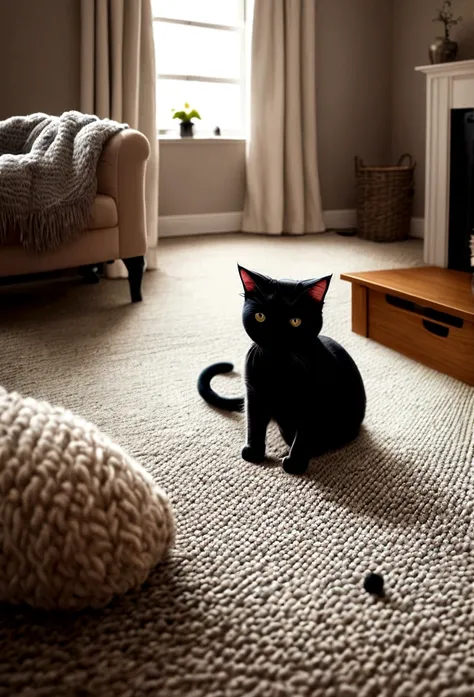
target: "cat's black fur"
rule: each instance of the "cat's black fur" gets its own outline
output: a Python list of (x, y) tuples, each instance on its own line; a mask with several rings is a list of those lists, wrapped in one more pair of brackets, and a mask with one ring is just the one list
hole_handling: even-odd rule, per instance
[[(284, 470), (290, 473), (302, 473), (306, 471), (310, 459), (332, 449), (342, 447), (356, 437), (365, 415), (366, 397), (362, 378), (352, 358), (338, 343), (327, 337), (319, 335), (322, 327), (322, 308), (331, 277), (298, 282), (284, 280), (278, 281), (240, 267), (239, 272), (245, 289), (245, 301), (243, 309), (243, 322), (246, 332), (254, 342), (247, 355), (245, 373), (247, 393), (247, 443), (242, 451), (242, 457), (250, 462), (259, 463), (265, 459), (266, 430), (271, 419), (276, 421), (284, 439), (290, 447), (289, 455), (283, 459)], [(243, 399), (227, 399), (219, 396), (211, 389), (210, 380), (217, 374), (231, 371), (233, 367), (229, 362), (209, 366), (201, 375), (198, 382), (199, 393), (209, 403), (220, 408), (236, 411), (243, 408)]]

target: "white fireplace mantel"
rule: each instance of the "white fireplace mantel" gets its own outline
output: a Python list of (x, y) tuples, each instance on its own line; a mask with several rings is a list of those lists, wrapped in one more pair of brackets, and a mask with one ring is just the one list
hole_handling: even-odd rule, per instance
[(426, 264), (444, 267), (448, 266), (449, 211), (451, 110), (461, 108), (474, 108), (474, 60), (463, 61), (418, 67), (414, 69), (427, 75), (426, 166), (425, 203), (424, 259)]

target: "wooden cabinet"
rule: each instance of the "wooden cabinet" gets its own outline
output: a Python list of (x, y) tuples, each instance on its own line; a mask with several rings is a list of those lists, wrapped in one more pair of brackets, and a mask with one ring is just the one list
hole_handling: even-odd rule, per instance
[(372, 339), (428, 366), (474, 386), (474, 297), (471, 291), (471, 274), (433, 267), (422, 268), (343, 274), (341, 278), (352, 283), (352, 328), (354, 332)]

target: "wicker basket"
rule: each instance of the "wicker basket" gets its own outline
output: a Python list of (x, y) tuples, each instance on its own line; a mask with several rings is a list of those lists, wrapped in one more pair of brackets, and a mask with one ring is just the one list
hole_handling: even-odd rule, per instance
[(355, 160), (357, 202), (357, 224), (358, 236), (367, 240), (383, 242), (404, 240), (409, 236), (414, 192), (414, 172), (416, 165), (410, 154), (404, 154), (400, 158), (396, 166), (382, 167), (365, 166), (358, 156)]

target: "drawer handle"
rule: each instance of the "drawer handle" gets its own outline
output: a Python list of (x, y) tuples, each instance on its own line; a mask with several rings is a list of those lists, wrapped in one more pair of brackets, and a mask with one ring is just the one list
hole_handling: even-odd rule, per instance
[(432, 320), (442, 322), (451, 326), (459, 328), (462, 328), (464, 323), (462, 319), (458, 317), (426, 307), (422, 306), (411, 301), (406, 300), (397, 296), (387, 294), (386, 299), (387, 303), (397, 308), (418, 314)]
[(424, 319), (422, 321), (425, 329), (434, 334), (440, 337), (446, 338), (449, 334), (449, 328)]

